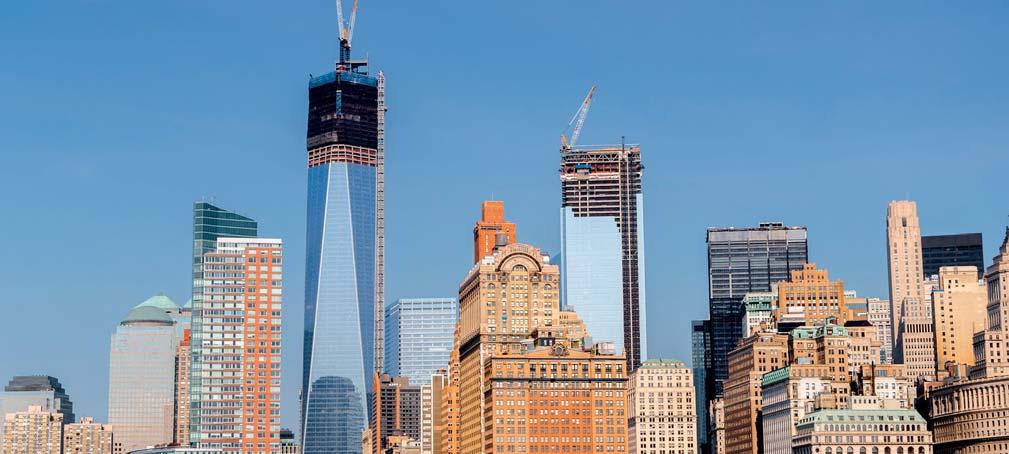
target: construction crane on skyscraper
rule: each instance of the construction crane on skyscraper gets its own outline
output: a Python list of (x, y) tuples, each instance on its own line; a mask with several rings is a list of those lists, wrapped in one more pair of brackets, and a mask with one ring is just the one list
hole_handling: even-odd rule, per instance
[[(596, 85), (593, 84), (584, 100), (568, 124), (565, 132), (561, 134), (562, 149), (570, 149), (575, 146), (585, 121), (585, 119), (591, 104)], [(572, 124), (574, 126), (569, 139), (566, 135), (567, 131), (572, 128)]]
[(340, 56), (340, 62), (343, 63), (350, 60), (350, 50), (357, 10), (358, 4), (358, 0), (353, 0), (352, 10), (350, 14), (350, 20), (345, 22), (344, 18), (342, 0), (336, 0), (336, 4), (339, 26)]

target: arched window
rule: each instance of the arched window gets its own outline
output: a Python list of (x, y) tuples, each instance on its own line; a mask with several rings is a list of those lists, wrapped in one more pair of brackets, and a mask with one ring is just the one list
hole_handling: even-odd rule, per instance
[(825, 454), (833, 454), (833, 451), (831, 447), (827, 447), (825, 451)]
[(520, 264), (514, 266), (511, 271), (513, 272), (517, 272), (519, 271), (524, 272), (528, 271), (526, 267), (524, 265), (520, 265)]
[(889, 447), (885, 447), (884, 450), (884, 454), (891, 454), (891, 448)]
[(903, 447), (898, 446), (896, 450), (896, 453), (899, 454), (904, 454), (904, 450)]

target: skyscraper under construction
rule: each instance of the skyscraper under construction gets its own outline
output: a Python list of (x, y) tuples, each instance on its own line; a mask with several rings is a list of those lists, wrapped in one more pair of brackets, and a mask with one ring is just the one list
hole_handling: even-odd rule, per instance
[(613, 341), (618, 351), (624, 350), (629, 371), (635, 369), (646, 356), (645, 290), (644, 282), (642, 170), (640, 149), (639, 145), (595, 146), (576, 146), (573, 141), (562, 146), (560, 173), (562, 196), (561, 225), (563, 306), (578, 311), (595, 341)]
[(308, 192), (304, 356), (301, 407), (303, 453), (359, 453), (361, 449), (361, 432), (366, 427), (369, 381), (382, 366), (384, 287), (384, 78), (380, 71), (376, 76), (369, 73), (367, 61), (350, 59), (350, 49), (354, 18), (346, 22), (342, 18), (341, 1), (337, 1), (340, 26), (340, 56), (334, 71), (310, 79), (307, 137)]

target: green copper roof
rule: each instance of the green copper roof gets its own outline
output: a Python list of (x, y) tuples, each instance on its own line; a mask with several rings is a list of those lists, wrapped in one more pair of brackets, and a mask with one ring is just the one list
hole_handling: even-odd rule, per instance
[(133, 309), (129, 313), (121, 322), (121, 324), (146, 323), (157, 323), (170, 325), (174, 323), (170, 316), (162, 309), (152, 306), (145, 306), (141, 305)]
[(190, 297), (187, 301), (183, 307), (183, 309), (192, 309), (192, 298)]
[(790, 367), (783, 367), (764, 374), (762, 377), (762, 387), (766, 387), (773, 384), (789, 378), (790, 374)]
[(804, 339), (814, 339), (826, 336), (849, 336), (848, 330), (842, 326), (834, 324), (826, 324), (828, 325), (806, 326), (796, 327), (791, 334), (793, 338)]
[(907, 422), (916, 423), (926, 423), (925, 419), (914, 410), (910, 409), (889, 410), (877, 409), (865, 410), (835, 409), (823, 409), (808, 414), (799, 420), (798, 425), (805, 425), (819, 423), (842, 423), (846, 422), (863, 423), (873, 422), (892, 423)]
[(153, 296), (135, 307), (153, 307), (161, 309), (164, 311), (176, 311), (180, 309), (178, 305), (163, 293), (158, 293), (157, 295)]

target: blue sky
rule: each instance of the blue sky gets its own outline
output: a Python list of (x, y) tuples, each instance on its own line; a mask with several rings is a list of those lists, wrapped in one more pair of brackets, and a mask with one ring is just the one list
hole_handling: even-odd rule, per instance
[[(689, 320), (707, 316), (704, 229), (777, 220), (810, 227), (810, 258), (865, 296), (886, 296), (884, 219), (887, 200), (909, 197), (918, 200), (924, 234), (982, 231), (990, 261), (1009, 215), (1005, 186), (1009, 149), (1008, 3), (1002, 2), (790, 2), (764, 3), (552, 1), (548, 2), (361, 1), (354, 54), (366, 54), (388, 77), (388, 297), (454, 296), (471, 262), (471, 230), (483, 199), (504, 199), (521, 241), (559, 252), (558, 136), (592, 82), (600, 85), (581, 143), (636, 142), (643, 149), (649, 353), (689, 360)], [(13, 2), (0, 17), (0, 230), (5, 252), (0, 268), (4, 324), (0, 334), (0, 380), (15, 374), (48, 373), (62, 379), (81, 414), (106, 419), (108, 337), (130, 308), (160, 290), (182, 303), (190, 292), (191, 202), (207, 197), (259, 220), (262, 234), (284, 238), (287, 250), (283, 426), (295, 428), (300, 367), (304, 256), (306, 87), (309, 75), (329, 71), (337, 54), (335, 9), (329, 1)]]

